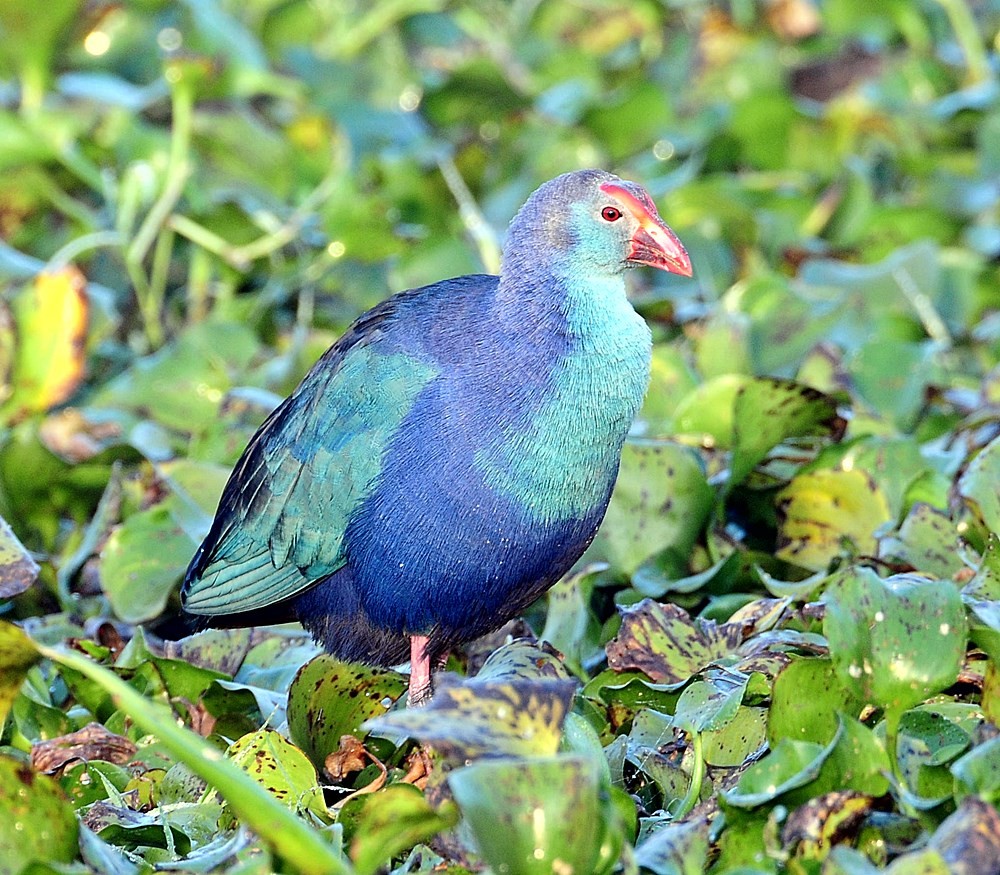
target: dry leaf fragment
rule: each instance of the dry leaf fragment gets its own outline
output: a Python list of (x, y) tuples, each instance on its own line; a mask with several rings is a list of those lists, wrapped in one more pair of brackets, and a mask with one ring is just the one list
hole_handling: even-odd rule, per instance
[(31, 763), (36, 770), (53, 775), (71, 761), (80, 760), (86, 761), (99, 760), (121, 765), (128, 763), (136, 753), (137, 747), (128, 739), (110, 732), (102, 725), (97, 723), (89, 723), (81, 729), (72, 733), (34, 744), (31, 750)]

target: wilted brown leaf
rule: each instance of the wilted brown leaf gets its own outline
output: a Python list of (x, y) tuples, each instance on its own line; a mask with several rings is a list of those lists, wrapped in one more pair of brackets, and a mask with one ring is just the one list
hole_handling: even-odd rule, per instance
[(137, 751), (137, 747), (127, 738), (110, 732), (101, 724), (92, 722), (75, 732), (33, 744), (31, 751), (31, 763), (36, 770), (53, 775), (71, 761), (80, 760), (88, 761), (99, 760), (121, 765), (129, 762)]

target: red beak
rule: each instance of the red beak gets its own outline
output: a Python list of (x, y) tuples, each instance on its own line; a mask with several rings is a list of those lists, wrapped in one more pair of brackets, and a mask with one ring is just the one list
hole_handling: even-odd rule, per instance
[(691, 278), (693, 271), (689, 255), (677, 236), (660, 217), (649, 195), (637, 186), (609, 182), (601, 185), (601, 190), (615, 198), (633, 217), (639, 225), (631, 240), (631, 246), (627, 257), (630, 264), (646, 265)]

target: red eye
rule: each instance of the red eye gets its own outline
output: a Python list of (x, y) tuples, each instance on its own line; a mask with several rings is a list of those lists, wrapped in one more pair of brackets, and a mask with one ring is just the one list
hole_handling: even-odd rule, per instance
[(621, 211), (614, 207), (610, 206), (606, 206), (601, 213), (603, 219), (609, 222), (614, 222), (621, 218), (622, 214)]

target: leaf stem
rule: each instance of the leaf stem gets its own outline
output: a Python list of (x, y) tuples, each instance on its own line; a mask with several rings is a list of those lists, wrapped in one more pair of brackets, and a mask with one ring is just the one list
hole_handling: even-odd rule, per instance
[(972, 83), (987, 82), (991, 77), (991, 72), (989, 59), (981, 40), (975, 20), (965, 0), (936, 0), (944, 9), (956, 38), (965, 56), (968, 73), (968, 80)]
[(482, 262), (486, 270), (491, 273), (499, 273), (501, 258), (501, 249), (495, 232), (484, 216), (450, 155), (443, 154), (438, 157), (437, 162), (443, 177), (459, 207), (459, 212), (464, 225), (477, 247)]
[(687, 793), (681, 802), (675, 815), (675, 820), (679, 820), (688, 814), (694, 807), (699, 797), (706, 772), (706, 764), (704, 759), (702, 734), (698, 732), (692, 732), (692, 748), (694, 759), (691, 775), (691, 782)]

